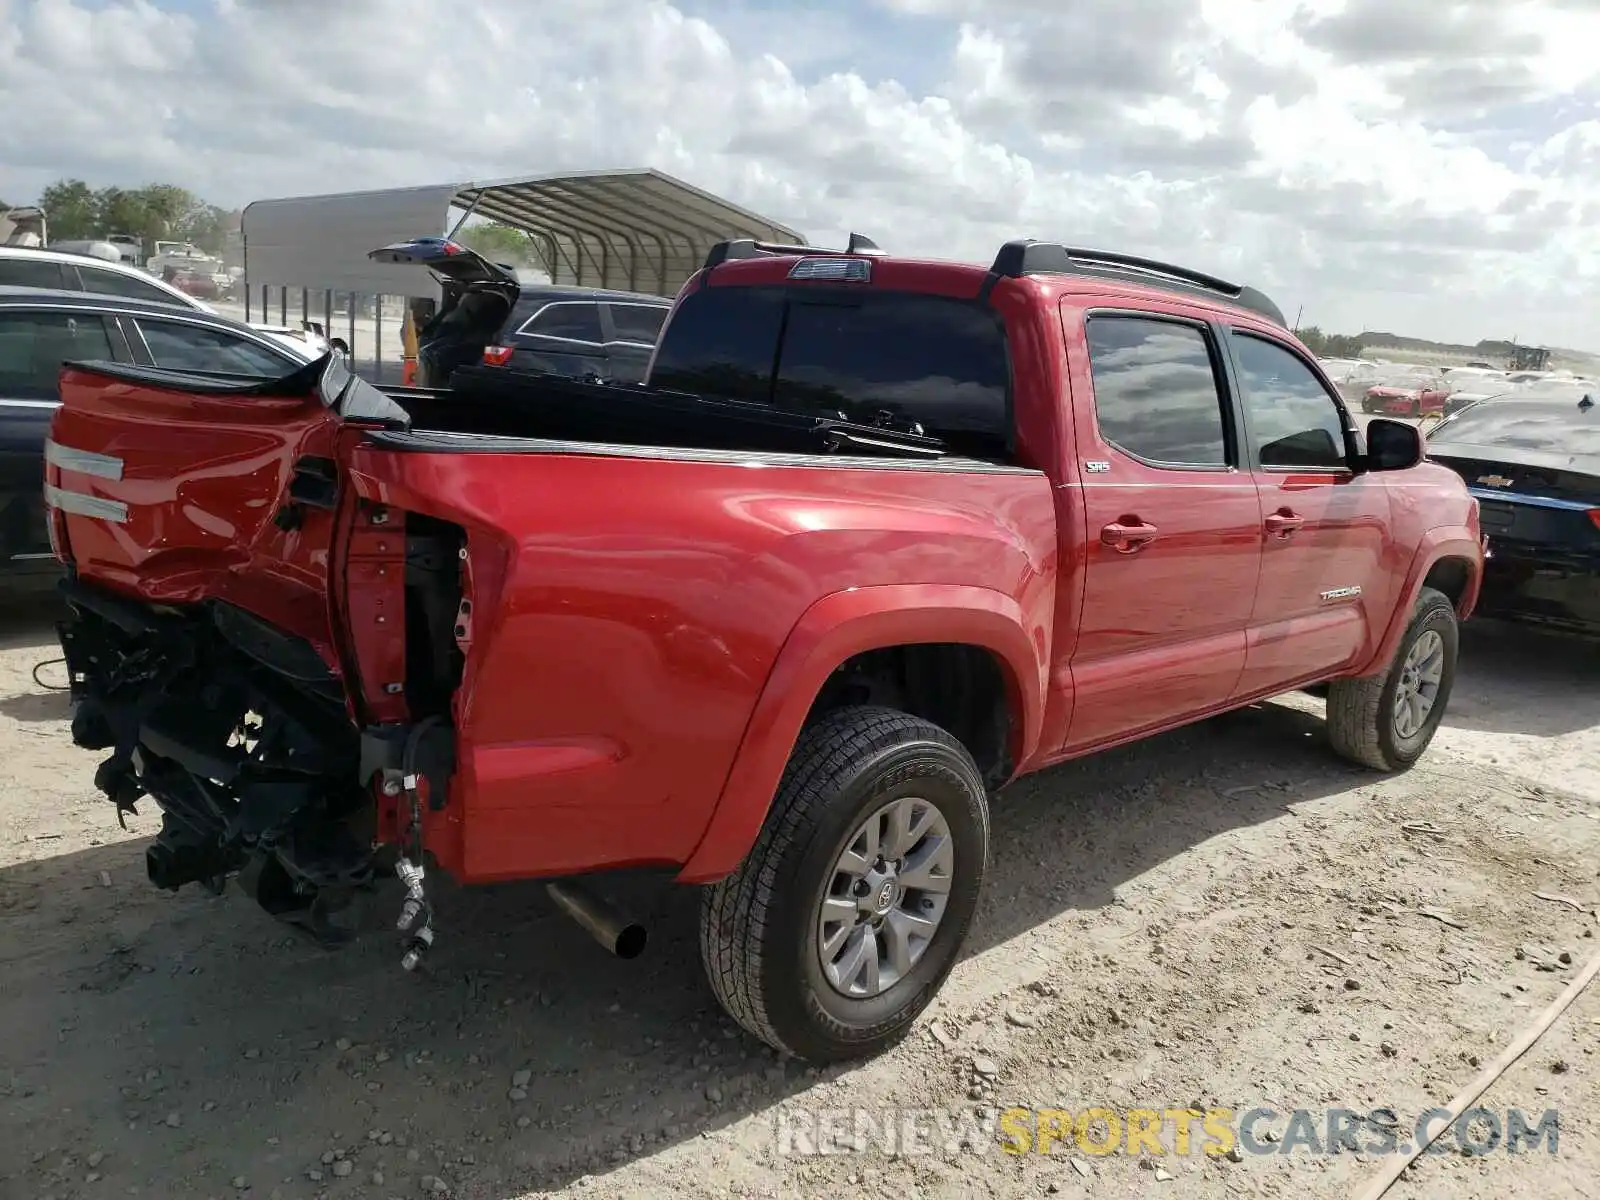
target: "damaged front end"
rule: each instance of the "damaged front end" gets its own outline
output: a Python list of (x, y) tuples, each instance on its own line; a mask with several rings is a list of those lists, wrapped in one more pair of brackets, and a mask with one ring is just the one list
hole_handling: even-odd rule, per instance
[[(182, 607), (139, 604), (80, 580), (63, 583), (72, 616), (57, 627), (75, 700), (72, 739), (83, 749), (111, 751), (96, 773), (96, 784), (117, 806), (120, 821), (146, 797), (160, 807), (163, 827), (145, 854), (151, 883), (169, 891), (194, 882), (219, 895), (230, 876), (267, 911), (332, 947), (350, 939), (354, 929), (339, 920), (357, 894), (395, 866), (383, 858), (384, 823), (416, 843), (399, 864), (409, 892), (402, 925), (424, 944), (432, 939), (421, 889), (421, 803), (431, 776), (434, 794), (442, 798), (449, 773), (449, 727), (440, 722), (359, 729), (348, 716), (343, 683), (311, 645), (220, 599)], [(383, 799), (393, 800), (387, 821), (379, 806)], [(408, 795), (415, 811), (401, 813)], [(411, 946), (408, 967), (421, 950)]]

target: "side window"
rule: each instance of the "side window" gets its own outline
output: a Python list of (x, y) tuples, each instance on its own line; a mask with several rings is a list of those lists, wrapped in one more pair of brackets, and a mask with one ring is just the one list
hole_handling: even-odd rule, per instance
[(1266, 468), (1343, 468), (1347, 466), (1341, 412), (1321, 382), (1297, 355), (1265, 339), (1235, 332), (1232, 341), (1252, 438), (1258, 447), (1261, 465)]
[(1157, 465), (1225, 469), (1228, 465), (1224, 407), (1207, 335), (1197, 327), (1164, 320), (1116, 316), (1091, 316), (1086, 323), (1097, 421), (1103, 438), (1128, 454)]
[(668, 311), (667, 307), (636, 304), (611, 303), (609, 307), (618, 340), (654, 346)]
[(83, 289), (92, 293), (130, 298), (171, 305), (184, 306), (184, 300), (153, 284), (115, 272), (79, 265), (77, 269), (83, 281)]
[(222, 331), (191, 324), (140, 318), (136, 322), (156, 366), (185, 371), (276, 377), (287, 373), (295, 363), (254, 343)]
[(76, 290), (76, 285), (65, 279), (61, 266), (57, 263), (46, 259), (32, 259), (24, 257), (2, 257), (0, 261), (0, 285), (22, 287)]
[(113, 360), (114, 355), (103, 320), (97, 315), (55, 311), (12, 311), (0, 312), (0, 397), (27, 399), (57, 399), (60, 368), (64, 361)]
[(594, 303), (557, 303), (549, 305), (518, 332), (524, 334), (599, 345), (604, 341), (599, 319), (598, 305)]

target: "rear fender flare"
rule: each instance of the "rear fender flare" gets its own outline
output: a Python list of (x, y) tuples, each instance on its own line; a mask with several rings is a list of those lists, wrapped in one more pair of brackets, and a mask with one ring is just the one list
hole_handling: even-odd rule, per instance
[(887, 585), (839, 591), (817, 600), (801, 617), (783, 645), (753, 711), (721, 795), (699, 843), (676, 879), (683, 884), (711, 883), (733, 872), (755, 841), (807, 715), (828, 677), (842, 664), (864, 651), (921, 643), (965, 643), (991, 650), (1003, 664), (1010, 701), (1021, 719), (1012, 761), (1021, 762), (1033, 755), (1041, 734), (1049, 648), (1047, 627), (1031, 627), (1016, 600), (994, 589), (962, 585)]
[(1354, 675), (1365, 676), (1381, 672), (1392, 659), (1410, 622), (1414, 608), (1427, 576), (1434, 566), (1445, 559), (1460, 558), (1472, 564), (1465, 589), (1456, 606), (1458, 618), (1465, 620), (1475, 608), (1482, 577), (1483, 547), (1477, 535), (1467, 526), (1440, 526), (1425, 532), (1413, 559), (1382, 638), (1372, 656)]

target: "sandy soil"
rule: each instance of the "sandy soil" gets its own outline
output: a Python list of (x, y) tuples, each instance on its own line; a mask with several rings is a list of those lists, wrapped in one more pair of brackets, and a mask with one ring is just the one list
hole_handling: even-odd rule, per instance
[[(1325, 749), (1319, 701), (1293, 696), (1022, 782), (996, 801), (994, 859), (984, 907), (966, 956), (934, 1010), (901, 1048), (866, 1066), (818, 1073), (774, 1059), (724, 1020), (699, 976), (691, 893), (636, 894), (654, 924), (651, 950), (633, 964), (609, 959), (528, 885), (443, 894), (440, 941), (426, 978), (403, 976), (392, 934), (331, 955), (303, 945), (239, 897), (156, 893), (144, 879), (142, 848), (158, 821), (147, 809), (123, 831), (91, 785), (96, 758), (69, 747), (62, 695), (35, 687), (29, 671), (53, 653), (46, 606), (29, 603), (0, 615), (0, 1021), (0, 1197), (449, 1197), (974, 1196), (1351, 1197), (1383, 1164), (1373, 1155), (1133, 1156), (962, 1154), (790, 1156), (776, 1137), (827, 1110), (940, 1109), (951, 1121), (991, 1106), (1312, 1108), (1395, 1109), (1402, 1128), (1478, 1074), (1600, 949), (1593, 918), (1534, 892), (1600, 901), (1600, 649), (1475, 621), (1446, 729), (1421, 767), (1387, 779), (1345, 767)], [(1426, 1158), (1390, 1196), (1545, 1200), (1600, 1195), (1600, 986), (1594, 987), (1482, 1100), (1491, 1109), (1560, 1110), (1560, 1153)], [(388, 897), (370, 918), (376, 929), (394, 916)]]

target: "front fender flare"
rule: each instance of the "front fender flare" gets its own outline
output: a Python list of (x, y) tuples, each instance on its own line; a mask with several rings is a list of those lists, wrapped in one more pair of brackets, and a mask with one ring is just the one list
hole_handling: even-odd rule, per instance
[(1034, 753), (1042, 728), (1049, 648), (1048, 626), (1030, 625), (1017, 601), (1004, 593), (975, 585), (879, 585), (833, 593), (816, 601), (801, 617), (781, 648), (755, 707), (717, 804), (696, 849), (676, 876), (679, 883), (711, 883), (732, 872), (754, 843), (811, 706), (829, 676), (847, 660), (866, 651), (902, 645), (933, 643), (965, 643), (991, 650), (1002, 662), (1013, 709), (1021, 718), (1012, 761), (1021, 762)]
[(1475, 608), (1482, 579), (1483, 563), (1483, 545), (1478, 535), (1468, 525), (1435, 527), (1424, 534), (1415, 553), (1385, 631), (1373, 654), (1355, 675), (1364, 676), (1381, 672), (1392, 659), (1411, 619), (1414, 607), (1429, 572), (1442, 560), (1454, 558), (1466, 559), (1471, 565), (1465, 590), (1457, 602), (1456, 609), (1459, 618), (1465, 620)]

